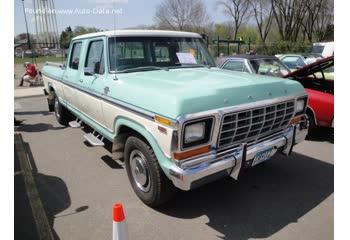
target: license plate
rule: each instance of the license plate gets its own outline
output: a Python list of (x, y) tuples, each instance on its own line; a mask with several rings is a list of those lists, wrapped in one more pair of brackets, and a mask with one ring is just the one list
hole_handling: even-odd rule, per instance
[(273, 148), (268, 148), (270, 149), (267, 149), (263, 151), (258, 153), (254, 158), (252, 165), (253, 166), (265, 161), (266, 161), (272, 157), (273, 155)]

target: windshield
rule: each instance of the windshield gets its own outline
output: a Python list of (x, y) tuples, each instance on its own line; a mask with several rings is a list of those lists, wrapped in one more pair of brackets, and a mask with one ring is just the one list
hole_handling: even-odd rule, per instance
[(277, 60), (275, 59), (254, 59), (256, 60), (251, 60), (250, 62), (254, 69), (257, 74), (264, 75), (272, 76), (281, 77), (289, 73), (289, 70), (282, 64)]
[(322, 54), (323, 50), (324, 50), (325, 46), (314, 45), (312, 48), (312, 53)]
[(109, 39), (109, 59), (110, 71), (125, 71), (129, 69), (133, 69), (146, 70), (146, 69), (155, 70), (162, 68), (190, 67), (215, 66), (215, 64), (202, 39), (198, 38), (170, 37), (113, 37)]

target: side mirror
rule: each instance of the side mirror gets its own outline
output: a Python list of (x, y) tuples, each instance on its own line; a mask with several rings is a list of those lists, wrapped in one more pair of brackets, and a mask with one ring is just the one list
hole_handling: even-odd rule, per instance
[(89, 67), (85, 67), (84, 70), (84, 75), (87, 76), (94, 76), (95, 74), (95, 72), (93, 68)]

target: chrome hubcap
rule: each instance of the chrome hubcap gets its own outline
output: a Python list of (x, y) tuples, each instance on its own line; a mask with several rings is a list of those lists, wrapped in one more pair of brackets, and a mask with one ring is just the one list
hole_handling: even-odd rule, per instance
[(56, 116), (59, 118), (60, 117), (59, 110), (59, 103), (57, 97), (55, 100), (55, 104), (54, 104)]
[(137, 186), (140, 190), (144, 192), (148, 192), (150, 189), (150, 177), (148, 167), (147, 169), (146, 159), (142, 152), (136, 149), (131, 152), (130, 157), (130, 162), (131, 172), (134, 180)]

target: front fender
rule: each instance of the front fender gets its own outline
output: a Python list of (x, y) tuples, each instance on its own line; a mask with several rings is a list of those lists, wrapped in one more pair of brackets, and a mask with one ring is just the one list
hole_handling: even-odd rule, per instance
[(164, 154), (156, 140), (150, 131), (144, 126), (136, 122), (131, 119), (122, 117), (117, 119), (115, 125), (115, 129), (116, 135), (117, 137), (120, 130), (123, 127), (127, 127), (133, 130), (145, 138), (150, 146), (151, 146), (156, 156), (161, 167), (166, 175), (169, 176), (169, 169), (175, 165), (175, 163), (169, 158)]

